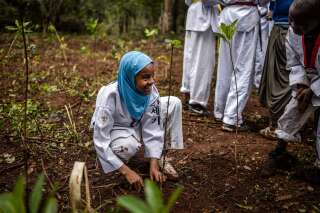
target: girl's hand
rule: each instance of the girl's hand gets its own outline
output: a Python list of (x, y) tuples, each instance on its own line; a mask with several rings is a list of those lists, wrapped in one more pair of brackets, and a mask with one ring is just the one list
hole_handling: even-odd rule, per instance
[(141, 188), (144, 186), (143, 181), (143, 180), (140, 175), (139, 175), (134, 171), (129, 168), (129, 167), (124, 164), (124, 165), (120, 167), (119, 171), (123, 174), (129, 183), (134, 186), (136, 190), (140, 192)]
[(166, 176), (159, 171), (159, 169), (158, 160), (156, 159), (151, 159), (150, 162), (150, 177), (152, 181), (156, 181), (157, 182), (162, 183), (166, 181)]

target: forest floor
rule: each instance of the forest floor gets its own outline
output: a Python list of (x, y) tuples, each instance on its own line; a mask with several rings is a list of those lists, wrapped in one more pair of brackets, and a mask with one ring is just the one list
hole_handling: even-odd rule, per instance
[[(170, 57), (170, 51), (163, 39), (132, 39), (110, 38), (98, 39), (96, 46), (91, 36), (64, 35), (66, 59), (64, 59), (59, 43), (53, 38), (30, 34), (29, 39), (30, 68), (29, 87), (28, 136), (29, 152), (28, 168), (29, 186), (33, 183), (37, 175), (44, 171), (47, 175), (45, 188), (48, 193), (56, 182), (58, 186), (57, 196), (60, 212), (71, 212), (68, 196), (68, 183), (71, 170), (75, 161), (85, 161), (88, 169), (93, 206), (100, 212), (105, 212), (116, 204), (115, 199), (118, 195), (131, 194), (143, 197), (143, 192), (135, 192), (118, 173), (104, 174), (97, 160), (92, 141), (92, 131), (89, 127), (91, 117), (94, 110), (95, 100), (98, 89), (116, 78), (118, 60), (124, 52), (135, 49), (141, 50), (150, 55), (157, 63), (157, 86), (162, 96), (168, 93), (168, 73)], [(168, 195), (179, 185), (183, 186), (184, 190), (172, 212), (320, 212), (320, 186), (312, 184), (296, 175), (296, 168), (289, 171), (279, 171), (276, 175), (269, 178), (261, 178), (260, 171), (269, 153), (274, 147), (276, 142), (261, 137), (257, 131), (267, 125), (267, 110), (260, 105), (255, 90), (254, 90), (243, 114), (252, 131), (238, 133), (238, 140), (234, 133), (223, 132), (220, 124), (214, 121), (213, 117), (198, 117), (187, 110), (183, 110), (183, 126), (185, 150), (169, 152), (168, 156), (173, 158), (173, 163), (181, 176), (177, 181), (168, 180), (162, 187), (164, 194)], [(0, 39), (0, 83), (0, 144), (0, 192), (11, 190), (18, 176), (24, 174), (25, 153), (21, 142), (23, 115), (24, 81), (24, 71), (22, 41), (16, 41), (11, 51), (7, 54), (13, 35), (1, 34)], [(290, 144), (289, 149), (303, 165), (311, 165), (315, 159), (314, 145), (312, 139), (312, 131), (307, 127), (303, 144)], [(183, 48), (174, 50), (173, 67), (173, 94), (181, 98), (179, 87), (181, 81)], [(148, 163), (141, 157), (130, 162), (144, 178), (148, 178)], [(210, 97), (209, 108), (212, 111), (213, 97)], [(214, 95), (214, 82), (211, 94)]]

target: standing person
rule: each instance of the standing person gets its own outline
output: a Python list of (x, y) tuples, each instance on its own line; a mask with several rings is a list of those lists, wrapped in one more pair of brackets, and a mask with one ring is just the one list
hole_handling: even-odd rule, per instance
[(273, 17), (274, 25), (270, 36), (264, 65), (262, 75), (259, 91), (259, 97), (260, 101), (269, 111), (269, 125), (264, 129), (260, 130), (260, 134), (270, 139), (276, 139), (275, 130), (277, 126), (277, 121), (283, 113), (286, 106), (289, 102), (291, 98), (291, 89), (289, 86), (289, 70), (286, 66), (287, 58), (286, 59), (285, 42), (289, 25), (288, 18), (289, 8), (293, 0), (276, 0), (270, 2), (270, 8), (273, 13)]
[[(243, 124), (242, 113), (244, 109), (251, 92), (254, 76), (255, 55), (257, 46), (259, 28), (258, 26), (260, 20), (256, 2), (255, 0), (245, 0), (241, 1), (235, 0), (224, 0), (225, 6), (220, 15), (220, 22), (222, 23), (229, 24), (238, 19), (237, 28), (231, 43), (231, 56), (228, 44), (224, 41), (220, 39), (219, 56), (215, 94), (214, 111), (214, 119), (223, 121), (222, 129), (231, 132), (236, 130), (236, 125), (239, 125), (239, 130), (246, 130), (246, 128)], [(237, 79), (235, 83), (233, 68)]]
[[(264, 176), (272, 174), (275, 168), (281, 168), (280, 164), (290, 166), (290, 158), (282, 158), (287, 155), (286, 148), (288, 142), (301, 141), (301, 138), (298, 132), (302, 128), (309, 118), (320, 106), (320, 13), (320, 0), (295, 0), (291, 5), (289, 13), (291, 27), (288, 32), (286, 45), (287, 59), (287, 66), (290, 71), (289, 79), (289, 83), (292, 89), (292, 98), (286, 107), (284, 112), (278, 122), (278, 126), (275, 132), (278, 139), (278, 143), (274, 151), (270, 153), (266, 168), (263, 171)], [(320, 169), (320, 125), (317, 126), (316, 145), (318, 156), (315, 165)], [(320, 170), (318, 172), (318, 182), (320, 182)], [(288, 159), (289, 162), (284, 162), (284, 159)], [(319, 118), (317, 118), (319, 124)]]
[[(139, 190), (143, 185), (143, 181), (140, 175), (126, 165), (129, 159), (134, 156), (141, 147), (141, 140), (144, 145), (145, 157), (150, 159), (150, 178), (158, 182), (165, 182), (165, 177), (159, 170), (159, 160), (162, 154), (164, 146), (164, 119), (168, 116), (168, 129), (170, 133), (171, 143), (171, 148), (178, 149), (183, 149), (182, 122), (182, 108), (180, 100), (174, 96), (170, 97), (168, 112), (166, 116), (168, 99), (167, 97), (159, 97), (159, 94), (154, 84), (154, 68), (153, 61), (146, 55), (137, 51), (132, 51), (127, 53), (122, 57), (120, 62), (117, 81), (101, 88), (98, 94), (96, 102), (96, 107), (91, 124), (94, 130), (93, 139), (96, 151), (105, 174), (117, 170), (124, 175), (128, 182), (133, 185)], [(166, 168), (171, 169), (171, 175), (178, 176), (172, 167), (167, 162), (164, 172), (166, 172)]]
[(256, 51), (255, 68), (254, 86), (258, 89), (259, 88), (261, 79), (264, 62), (266, 53), (267, 46), (269, 38), (269, 30), (268, 9), (268, 5), (264, 5), (266, 6), (258, 6), (260, 18), (260, 25), (258, 42)]
[(210, 87), (215, 64), (215, 50), (216, 38), (213, 34), (213, 32), (217, 32), (218, 14), (217, 4), (211, 0), (204, 0), (192, 3), (192, 0), (185, 0), (186, 4), (190, 6), (187, 13), (185, 43), (184, 47), (183, 70), (182, 84), (180, 91), (185, 94), (185, 102), (189, 107), (190, 110), (199, 114), (206, 114), (207, 110), (207, 105), (210, 93)]

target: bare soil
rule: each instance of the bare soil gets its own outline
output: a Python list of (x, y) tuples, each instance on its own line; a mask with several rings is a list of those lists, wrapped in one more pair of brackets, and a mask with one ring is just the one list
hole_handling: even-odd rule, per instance
[[(51, 131), (30, 133), (28, 140), (30, 155), (26, 156), (20, 138), (11, 133), (12, 124), (6, 116), (0, 118), (6, 122), (1, 126), (0, 139), (0, 174), (0, 192), (11, 190), (18, 176), (25, 174), (25, 158), (28, 157), (28, 187), (31, 187), (37, 175), (43, 171), (47, 174), (45, 190), (50, 191), (54, 183), (58, 184), (57, 196), (60, 212), (71, 212), (68, 196), (68, 182), (70, 173), (75, 161), (85, 161), (88, 168), (93, 207), (100, 207), (98, 211), (103, 212), (114, 206), (116, 197), (125, 194), (132, 194), (143, 197), (143, 192), (135, 192), (118, 173), (104, 174), (97, 159), (92, 142), (92, 131), (88, 128), (94, 107), (97, 90), (103, 85), (115, 79), (118, 64), (115, 54), (135, 49), (140, 49), (153, 57), (158, 63), (158, 86), (162, 95), (166, 95), (168, 90), (168, 82), (165, 78), (169, 65), (170, 53), (162, 39), (154, 42), (144, 39), (125, 40), (124, 48), (120, 48), (117, 42), (120, 38), (111, 38), (99, 39), (95, 53), (93, 53), (93, 39), (87, 36), (66, 35), (65, 40), (68, 45), (67, 53), (68, 61), (64, 61), (57, 41), (51, 41), (38, 35), (30, 35), (30, 42), (37, 45), (36, 53), (31, 58), (31, 72), (35, 77), (29, 80), (34, 87), (45, 84), (58, 85), (58, 91), (48, 92), (29, 86), (30, 98), (41, 103), (39, 111), (50, 114), (39, 120), (41, 125), (49, 123), (54, 126)], [(183, 110), (183, 125), (185, 149), (181, 151), (169, 151), (168, 156), (173, 158), (173, 162), (181, 177), (177, 180), (169, 180), (161, 186), (166, 198), (179, 184), (185, 188), (172, 212), (320, 212), (320, 187), (296, 176), (297, 168), (286, 171), (279, 171), (271, 178), (262, 178), (260, 172), (269, 152), (274, 148), (276, 142), (263, 138), (258, 134), (258, 130), (267, 126), (267, 110), (260, 105), (256, 93), (253, 92), (244, 113), (252, 131), (238, 134), (223, 132), (220, 123), (215, 122), (212, 116), (202, 117), (196, 116), (187, 110)], [(11, 102), (23, 103), (24, 78), (21, 42), (16, 44), (10, 54), (4, 57), (9, 47), (12, 36), (4, 34), (0, 38), (1, 57), (0, 94), (2, 107), (8, 106)], [(289, 144), (289, 151), (299, 159), (300, 164), (311, 165), (316, 158), (312, 140), (312, 131), (307, 127), (303, 144)], [(182, 71), (182, 59), (183, 49), (174, 50), (173, 81), (174, 95), (183, 98), (179, 92), (179, 88)], [(68, 132), (64, 125), (68, 120), (64, 106), (70, 104), (80, 139), (59, 136)], [(144, 178), (148, 178), (148, 163), (140, 155), (130, 163)], [(9, 163), (4, 160), (3, 153), (8, 153), (15, 157), (14, 162)], [(80, 48), (84, 45), (90, 49), (91, 53), (81, 53)], [(213, 98), (211, 96), (208, 109), (212, 110)], [(89, 96), (84, 94), (94, 94)]]

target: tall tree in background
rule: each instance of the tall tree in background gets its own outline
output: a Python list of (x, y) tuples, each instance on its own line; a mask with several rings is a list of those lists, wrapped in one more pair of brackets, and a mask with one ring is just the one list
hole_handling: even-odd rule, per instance
[(55, 23), (56, 21), (57, 16), (63, 2), (63, 0), (37, 0), (40, 6), (41, 15), (42, 19), (42, 25), (43, 33), (47, 33), (46, 32), (50, 23)]

